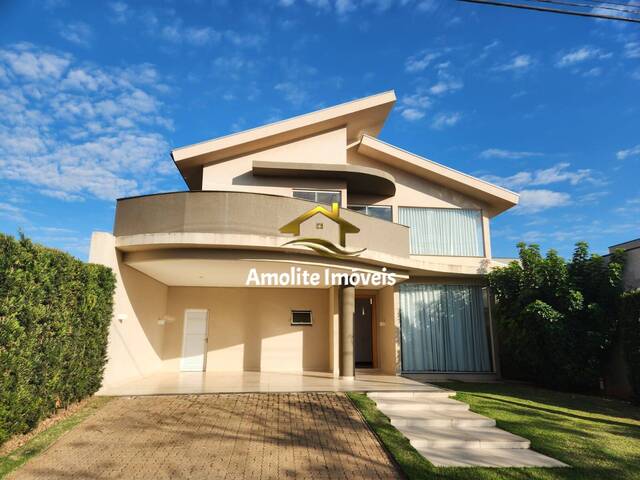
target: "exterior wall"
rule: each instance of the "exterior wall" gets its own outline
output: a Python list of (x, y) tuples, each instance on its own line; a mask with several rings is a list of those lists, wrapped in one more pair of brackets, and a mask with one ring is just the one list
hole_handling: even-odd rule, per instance
[[(182, 351), (182, 340), (185, 309), (208, 309), (209, 315), (208, 350), (206, 364), (206, 371), (240, 371), (244, 370), (263, 371), (330, 371), (329, 339), (330, 327), (329, 321), (330, 289), (224, 288), (170, 287), (168, 292), (167, 315), (173, 320), (165, 325), (163, 356), (165, 370), (179, 371)], [(290, 309), (312, 309), (313, 326), (291, 326), (290, 321)]]
[(253, 161), (262, 161), (327, 163), (346, 164), (346, 128), (341, 128), (264, 150), (241, 156), (231, 160), (213, 163), (203, 167), (202, 190), (218, 190), (241, 191), (272, 194), (286, 196), (292, 196), (293, 189), (339, 190), (342, 194), (343, 204), (346, 197), (346, 182), (342, 181), (322, 179), (282, 178), (257, 177), (252, 174), (252, 167)]
[(640, 246), (633, 248), (626, 251), (626, 260), (623, 280), (625, 289), (630, 290), (640, 288)]
[(410, 173), (369, 158), (349, 149), (346, 161), (351, 164), (376, 168), (387, 172), (393, 175), (396, 181), (396, 194), (392, 197), (385, 197), (351, 194), (348, 198), (348, 204), (377, 205), (391, 206), (393, 213), (393, 221), (397, 223), (399, 216), (399, 207), (459, 208), (481, 210), (483, 219), (483, 232), (485, 252), (485, 257), (491, 258), (491, 247), (489, 221), (487, 214), (487, 206), (481, 202), (442, 186), (435, 184)]
[(161, 367), (164, 329), (158, 322), (165, 315), (168, 287), (130, 267), (123, 263), (121, 253), (116, 250), (114, 237), (110, 233), (95, 232), (92, 236), (89, 262), (108, 266), (114, 271), (117, 281), (114, 297), (114, 316), (110, 326), (107, 356), (108, 360), (104, 375), (103, 385), (108, 386), (151, 373)]

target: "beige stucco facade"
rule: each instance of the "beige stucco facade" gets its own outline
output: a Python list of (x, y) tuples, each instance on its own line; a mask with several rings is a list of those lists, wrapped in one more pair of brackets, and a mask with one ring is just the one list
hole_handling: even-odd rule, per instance
[[(490, 219), (518, 202), (516, 194), (375, 140), (395, 99), (393, 92), (384, 93), (223, 138), (175, 150), (171, 154), (191, 191), (119, 199), (113, 233), (94, 233), (89, 260), (113, 267), (118, 279), (104, 385), (112, 385), (157, 371), (180, 371), (195, 334), (204, 340), (202, 368), (209, 372), (250, 370), (284, 372), (323, 371), (338, 376), (345, 372), (345, 362), (354, 362), (344, 350), (344, 335), (363, 334), (343, 327), (354, 320), (341, 309), (347, 296), (359, 306), (366, 300), (370, 305), (371, 367), (385, 373), (402, 373), (400, 293), (402, 283), (484, 285), (483, 275), (495, 265), (491, 257)], [(410, 243), (410, 228), (398, 223), (400, 207), (462, 209), (480, 212), (483, 256), (414, 255)], [(318, 204), (298, 197), (297, 192), (340, 192), (339, 219), (354, 228), (342, 249), (362, 251), (356, 255), (332, 257), (295, 242), (291, 234), (279, 229)], [(285, 273), (296, 266), (312, 272), (386, 272), (395, 274), (395, 285), (355, 285), (355, 294), (343, 286), (322, 282), (317, 285), (251, 285), (246, 282), (248, 271)], [(301, 223), (299, 237), (323, 239), (337, 246), (342, 227), (327, 215), (317, 214)], [(350, 210), (349, 206), (391, 206), (390, 222)], [(293, 311), (311, 312), (312, 324), (292, 324)], [(195, 333), (184, 323), (193, 321)], [(184, 320), (194, 311), (194, 320)]]

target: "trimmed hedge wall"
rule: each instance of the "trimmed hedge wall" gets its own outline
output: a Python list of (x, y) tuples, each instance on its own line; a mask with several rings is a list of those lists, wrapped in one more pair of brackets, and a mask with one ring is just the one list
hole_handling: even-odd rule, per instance
[(106, 358), (108, 331), (112, 315), (115, 278), (111, 270), (107, 267), (85, 263), (63, 252), (38, 245), (23, 237), (18, 239), (0, 233), (0, 444), (14, 434), (27, 432), (57, 409), (97, 392), (101, 384)]

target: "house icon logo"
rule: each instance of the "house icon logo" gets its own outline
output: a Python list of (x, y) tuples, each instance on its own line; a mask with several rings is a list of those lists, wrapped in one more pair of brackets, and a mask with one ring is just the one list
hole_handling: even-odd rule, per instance
[[(301, 237), (287, 242), (281, 246), (290, 245), (300, 245), (308, 248), (324, 256), (339, 258), (346, 258), (356, 256), (366, 250), (366, 248), (358, 250), (348, 250), (346, 247), (346, 235), (357, 233), (361, 230), (354, 225), (340, 217), (340, 211), (338, 203), (333, 203), (330, 210), (322, 206), (317, 206), (307, 211), (279, 229), (280, 233), (286, 233)], [(308, 225), (317, 214), (330, 221), (337, 229), (337, 236), (339, 239), (339, 245), (327, 238), (321, 238), (317, 236), (301, 235), (303, 229), (308, 231)], [(316, 231), (325, 232), (325, 221), (315, 222), (315, 227)]]

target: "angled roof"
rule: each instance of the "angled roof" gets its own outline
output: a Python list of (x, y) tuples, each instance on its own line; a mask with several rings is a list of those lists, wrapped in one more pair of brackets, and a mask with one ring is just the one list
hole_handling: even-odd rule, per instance
[(343, 126), (347, 128), (347, 138), (349, 142), (358, 140), (363, 134), (378, 135), (396, 99), (395, 93), (391, 90), (306, 114), (226, 136), (175, 149), (171, 152), (173, 160), (190, 188), (199, 188), (197, 183), (201, 183), (201, 166), (208, 163), (244, 154)]
[(511, 191), (419, 156), (370, 136), (365, 134), (357, 145), (357, 152), (363, 155), (409, 172), (432, 182), (460, 192), (468, 196), (482, 201), (490, 207), (489, 215), (494, 216), (518, 204), (519, 195)]

